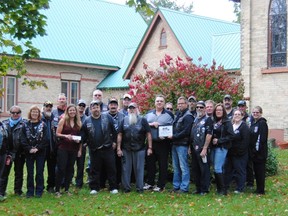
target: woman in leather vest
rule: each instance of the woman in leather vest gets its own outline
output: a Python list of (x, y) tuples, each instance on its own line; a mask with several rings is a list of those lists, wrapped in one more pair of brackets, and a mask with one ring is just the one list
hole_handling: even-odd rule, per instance
[[(26, 196), (27, 198), (35, 196), (40, 198), (42, 196), (44, 188), (44, 167), (45, 161), (46, 147), (48, 143), (46, 132), (47, 132), (47, 127), (45, 123), (41, 120), (42, 116), (39, 106), (32, 106), (28, 113), (28, 121), (23, 128), (22, 144), (26, 155), (27, 179), (27, 191)], [(36, 162), (36, 186), (34, 183), (34, 165)]]

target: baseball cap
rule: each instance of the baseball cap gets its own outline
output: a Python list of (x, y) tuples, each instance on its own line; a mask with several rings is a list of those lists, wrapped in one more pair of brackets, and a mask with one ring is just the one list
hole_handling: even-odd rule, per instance
[(231, 100), (232, 99), (231, 95), (227, 94), (224, 96), (224, 101), (226, 99)]
[(201, 106), (206, 107), (205, 102), (203, 101), (199, 101), (198, 100), (197, 105), (203, 105)]
[(246, 106), (246, 101), (242, 100), (238, 101), (238, 104), (236, 105), (241, 106)]
[(78, 105), (83, 104), (86, 106), (86, 101), (82, 99), (79, 99), (78, 104)]
[(132, 98), (130, 94), (129, 94), (124, 94), (123, 99), (128, 98), (130, 101)]
[(91, 100), (90, 106), (94, 106), (96, 104), (97, 105), (101, 105), (102, 102), (99, 100), (93, 100), (92, 102)]
[(128, 108), (137, 108), (137, 104), (133, 102), (129, 104)]
[(194, 96), (190, 96), (188, 99), (189, 102), (192, 101), (196, 102), (196, 98)]
[(118, 104), (118, 100), (115, 98), (113, 97), (109, 99), (108, 104), (113, 103), (114, 103)]
[(49, 106), (53, 107), (53, 103), (50, 101), (45, 101), (43, 105), (45, 107)]

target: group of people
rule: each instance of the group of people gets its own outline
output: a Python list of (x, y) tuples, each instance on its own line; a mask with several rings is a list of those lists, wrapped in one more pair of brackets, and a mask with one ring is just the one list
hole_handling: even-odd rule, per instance
[[(107, 105), (102, 102), (103, 92), (97, 89), (93, 93), (93, 99), (89, 105), (81, 98), (76, 105), (72, 104), (68, 105), (65, 94), (59, 94), (57, 107), (53, 109), (53, 103), (49, 101), (44, 102), (42, 110), (37, 106), (32, 106), (29, 111), (27, 119), (22, 118), (22, 112), (20, 107), (15, 105), (10, 108), (10, 118), (0, 123), (0, 201), (5, 199), (9, 174), (13, 163), (15, 172), (14, 193), (21, 196), (23, 183), (23, 172), (25, 161), (27, 169), (27, 188), (26, 197), (41, 197), (44, 190), (44, 167), (46, 161), (47, 167), (47, 183), (46, 190), (59, 197), (64, 193), (71, 195), (70, 186), (75, 172), (74, 167), (75, 163), (77, 168), (75, 179), (76, 187), (82, 188), (85, 166), (86, 148), (89, 156), (88, 167), (88, 181), (91, 195), (97, 194), (106, 184), (108, 179), (110, 194), (117, 194), (120, 185), (125, 193), (131, 192), (131, 175), (135, 182), (136, 191), (141, 193), (145, 190), (164, 191), (167, 180), (169, 155), (172, 155), (173, 175), (173, 193), (188, 193), (192, 177), (196, 186), (195, 194), (203, 195), (209, 193), (211, 178), (211, 170), (213, 170), (218, 194), (226, 195), (231, 182), (236, 181), (235, 193), (240, 193), (244, 191), (245, 185), (252, 186), (256, 177), (256, 194), (265, 194), (265, 165), (267, 157), (267, 143), (268, 129), (266, 121), (262, 116), (262, 108), (258, 106), (252, 109), (252, 115), (248, 115), (245, 101), (238, 101), (238, 109), (232, 108), (232, 99), (231, 95), (224, 95), (223, 103), (215, 104), (212, 100), (202, 101), (197, 101), (194, 96), (178, 98), (176, 112), (172, 103), (166, 103), (163, 94), (155, 97), (155, 107), (144, 115), (140, 115), (137, 104), (131, 101), (131, 95), (127, 94), (123, 96), (123, 108), (119, 109), (118, 100), (113, 97), (109, 99)], [(159, 172), (157, 183), (155, 176)], [(146, 178), (144, 174), (145, 167), (147, 172)]]

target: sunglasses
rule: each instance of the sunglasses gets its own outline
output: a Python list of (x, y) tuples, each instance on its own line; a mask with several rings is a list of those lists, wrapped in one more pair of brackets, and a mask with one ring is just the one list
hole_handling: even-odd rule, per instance
[(9, 112), (13, 115), (17, 114), (17, 115), (21, 113), (21, 111), (17, 112)]
[(200, 109), (204, 109), (204, 107), (202, 106), (198, 106), (195, 108)]
[(84, 104), (79, 104), (78, 106), (84, 107), (85, 109), (86, 105)]
[(165, 109), (173, 111), (173, 108), (167, 108)]

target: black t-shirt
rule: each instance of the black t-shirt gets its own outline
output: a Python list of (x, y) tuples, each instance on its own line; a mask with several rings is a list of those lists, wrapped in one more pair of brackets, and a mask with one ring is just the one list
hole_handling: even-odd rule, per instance
[(98, 146), (101, 146), (103, 142), (103, 136), (104, 138), (101, 125), (101, 118), (95, 119), (96, 118), (91, 118), (94, 129), (95, 140), (97, 144), (99, 143), (100, 145)]

